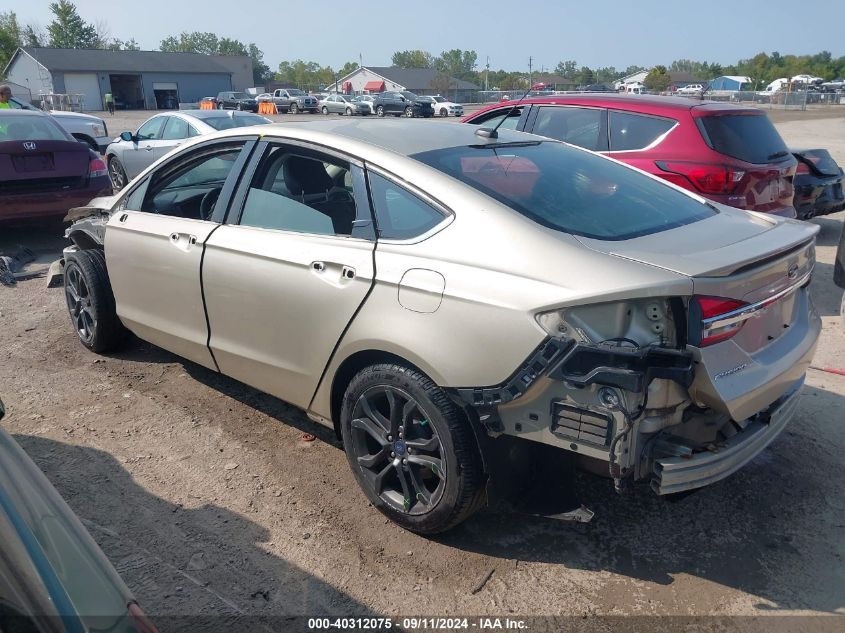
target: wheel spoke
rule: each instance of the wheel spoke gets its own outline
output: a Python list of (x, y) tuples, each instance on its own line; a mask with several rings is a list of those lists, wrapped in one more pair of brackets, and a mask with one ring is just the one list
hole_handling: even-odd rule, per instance
[(352, 420), (352, 427), (363, 430), (367, 433), (382, 446), (386, 446), (388, 443), (385, 436), (386, 432), (380, 425), (371, 419), (367, 418), (356, 418)]
[(415, 470), (415, 466), (410, 463), (408, 470), (408, 476), (414, 489), (415, 499), (422, 504), (427, 506), (431, 505), (431, 494), (425, 487), (420, 479), (418, 474)]
[(439, 449), (440, 443), (437, 436), (425, 439), (406, 440), (406, 445), (409, 447), (419, 451), (433, 452)]
[(407, 473), (401, 464), (397, 464), (395, 467), (402, 490), (403, 498), (403, 505), (405, 512), (409, 512), (413, 499), (408, 481)]
[(389, 422), (390, 426), (390, 430), (395, 436), (398, 432), (398, 430), (402, 423), (402, 410), (399, 406), (396, 395), (393, 390), (387, 390), (385, 394), (389, 404), (389, 414), (390, 418)]
[(373, 484), (376, 494), (381, 495), (384, 489), (384, 484), (386, 479), (394, 469), (392, 462), (390, 462), (376, 475), (373, 478)]
[(446, 474), (443, 469), (442, 461), (441, 459), (424, 455), (411, 455), (407, 458), (410, 463), (429, 469), (442, 480), (445, 480)]
[(360, 402), (364, 411), (368, 418), (382, 427), (385, 434), (391, 432), (391, 428), (390, 421), (374, 407), (370, 401), (368, 396), (364, 396)]
[(364, 456), (359, 456), (357, 459), (358, 463), (363, 467), (368, 469), (372, 468), (382, 461), (388, 458), (390, 447), (385, 445), (375, 454)]
[(411, 421), (411, 414), (418, 408), (417, 404), (413, 399), (409, 399), (403, 408), (402, 415), (402, 422), (406, 429), (410, 426)]

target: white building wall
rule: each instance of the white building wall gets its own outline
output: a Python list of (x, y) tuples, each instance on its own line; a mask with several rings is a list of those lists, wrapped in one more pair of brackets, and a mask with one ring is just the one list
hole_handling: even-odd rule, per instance
[[(386, 91), (392, 91), (405, 90), (405, 87), (386, 79), (372, 72), (365, 68), (359, 68), (351, 74), (339, 80), (337, 86), (338, 91), (342, 93), (343, 87), (343, 83), (348, 81), (352, 83), (352, 90), (356, 93), (362, 93), (366, 84), (370, 81), (384, 81)], [(330, 87), (334, 88), (334, 84)]]
[[(39, 64), (28, 54), (22, 51), (15, 57), (15, 60), (9, 68), (8, 79), (29, 89), (33, 97), (43, 93), (49, 93), (53, 92), (53, 84), (52, 77), (48, 70)], [(39, 74), (39, 66), (41, 70)]]

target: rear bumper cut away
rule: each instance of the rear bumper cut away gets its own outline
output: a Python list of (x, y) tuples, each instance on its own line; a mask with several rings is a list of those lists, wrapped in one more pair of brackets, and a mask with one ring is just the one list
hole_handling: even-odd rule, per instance
[(801, 388), (805, 382), (803, 376), (791, 389), (768, 409), (760, 414), (739, 433), (725, 441), (717, 450), (697, 453), (689, 457), (679, 457), (657, 458), (654, 463), (654, 478), (651, 483), (653, 490), (659, 495), (666, 495), (696, 489), (716, 482), (727, 477), (743, 467), (767, 447), (783, 430), (793, 416), (798, 404)]

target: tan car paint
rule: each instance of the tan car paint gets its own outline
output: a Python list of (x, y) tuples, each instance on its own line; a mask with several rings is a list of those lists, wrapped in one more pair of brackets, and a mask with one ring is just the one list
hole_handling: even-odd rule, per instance
[(224, 224), (207, 241), (203, 278), (211, 335), (210, 344), (221, 372), (301, 407), (307, 407), (336, 342), (369, 290), (373, 279), (373, 241), (353, 238), (314, 235)]
[(112, 215), (107, 225), (105, 247), (108, 268), (119, 317), (126, 327), (143, 339), (213, 370), (216, 366), (207, 346), (207, 328), (200, 279), (200, 266), (204, 241), (218, 225), (212, 222), (178, 218), (130, 210), (125, 210)]

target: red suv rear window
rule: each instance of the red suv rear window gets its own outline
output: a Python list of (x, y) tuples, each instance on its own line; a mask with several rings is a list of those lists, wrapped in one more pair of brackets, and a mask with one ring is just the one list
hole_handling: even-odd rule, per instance
[(726, 114), (710, 115), (697, 118), (699, 128), (706, 143), (717, 152), (754, 164), (777, 162), (788, 158), (791, 155), (779, 134), (765, 114)]

